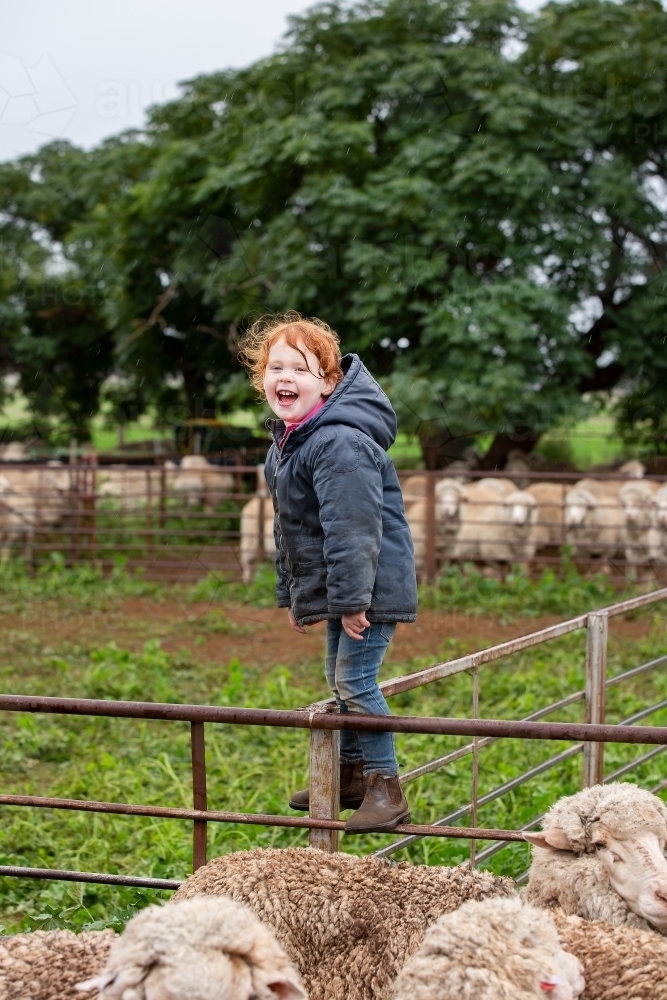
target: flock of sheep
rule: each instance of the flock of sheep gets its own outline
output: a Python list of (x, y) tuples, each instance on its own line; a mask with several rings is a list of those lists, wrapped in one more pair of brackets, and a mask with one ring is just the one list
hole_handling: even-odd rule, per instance
[[(573, 485), (540, 481), (521, 489), (509, 478), (489, 477), (471, 481), (464, 469), (435, 480), (435, 541), (437, 562), (475, 562), (492, 574), (501, 574), (512, 564), (528, 565), (539, 555), (552, 554), (567, 544), (576, 560), (595, 560), (602, 568), (615, 559), (624, 559), (632, 576), (640, 579), (647, 569), (667, 565), (667, 486), (645, 478), (642, 464), (632, 460), (618, 470), (623, 478), (600, 480), (588, 476)], [(111, 466), (94, 469), (90, 485), (102, 505), (127, 514), (158, 508), (163, 493), (184, 508), (213, 513), (224, 499), (236, 497), (234, 474), (198, 455), (184, 456), (179, 465), (167, 461), (164, 467)], [(8, 462), (6, 453), (0, 473), (0, 546), (4, 559), (12, 546), (29, 544), (36, 533), (62, 527), (74, 510), (73, 470), (57, 461), (38, 466)], [(244, 581), (251, 582), (259, 562), (274, 559), (273, 508), (259, 469), (260, 488), (243, 506), (240, 516), (240, 560)], [(413, 537), (418, 573), (424, 573), (427, 542), (427, 477), (418, 473), (401, 479), (406, 512)]]
[[(224, 499), (231, 496), (235, 488), (235, 475), (210, 463), (203, 455), (183, 456), (180, 465), (167, 460), (164, 471), (158, 466), (143, 467), (119, 466), (88, 468), (88, 489), (93, 490), (102, 507), (126, 513), (135, 513), (158, 508), (163, 487), (168, 497), (184, 508), (199, 508), (208, 513), (213, 513)], [(45, 532), (66, 525), (68, 516), (75, 514), (78, 482), (83, 467), (71, 468), (58, 461), (50, 461), (44, 465), (19, 464), (22, 452), (8, 453), (5, 448), (0, 475), (0, 546), (4, 560), (14, 545), (28, 545), (37, 532)]]
[[(620, 479), (597, 480), (588, 476), (573, 485), (539, 481), (520, 490), (510, 478), (488, 477), (471, 481), (463, 469), (435, 481), (435, 539), (437, 560), (441, 563), (451, 561), (480, 563), (488, 573), (502, 573), (512, 564), (527, 565), (538, 555), (553, 553), (567, 544), (575, 560), (596, 560), (604, 568), (614, 559), (625, 559), (630, 574), (638, 578), (647, 567), (667, 564), (667, 486), (644, 478), (644, 466), (633, 460), (619, 469)], [(274, 558), (273, 509), (266, 490), (261, 490), (241, 511), (241, 562), (245, 581), (250, 582), (259, 561)], [(414, 545), (418, 573), (423, 574), (427, 547), (427, 476), (416, 474), (401, 479), (401, 487)]]
[(186, 880), (169, 903), (140, 911), (119, 937), (110, 931), (75, 934), (65, 931), (37, 932), (0, 938), (0, 997), (4, 1000), (74, 1000), (80, 991), (122, 1000), (347, 1000), (533, 1000), (542, 997), (563, 1000), (667, 1000), (667, 861), (663, 854), (667, 837), (667, 809), (660, 799), (632, 784), (598, 785), (558, 801), (546, 815), (542, 832), (525, 836), (534, 844), (529, 883), (520, 896), (511, 880), (467, 867), (414, 866), (307, 849), (257, 850), (218, 857)]

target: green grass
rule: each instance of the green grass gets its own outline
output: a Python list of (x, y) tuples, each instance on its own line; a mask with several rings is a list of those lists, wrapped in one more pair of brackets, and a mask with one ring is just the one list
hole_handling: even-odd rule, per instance
[(422, 587), (420, 593), (420, 607), (438, 610), (442, 612), (461, 611), (471, 614), (492, 614), (500, 617), (501, 621), (508, 622), (518, 617), (533, 617), (552, 614), (568, 617), (622, 600), (633, 595), (630, 584), (622, 594), (603, 573), (583, 578), (568, 560), (564, 559), (557, 573), (551, 569), (544, 570), (539, 578), (534, 579), (515, 566), (503, 581), (487, 577), (469, 567), (464, 569), (455, 565), (448, 565), (440, 574), (433, 585)]
[[(191, 806), (189, 727), (182, 723), (6, 714), (0, 720), (0, 767), (2, 792), (185, 806)], [(0, 666), (1, 690), (17, 693), (293, 708), (327, 695), (319, 662), (295, 678), (282, 666), (261, 673), (249, 663), (229, 662), (223, 669), (188, 654), (167, 654), (154, 639), (135, 653), (100, 640), (90, 645), (46, 645), (23, 627), (5, 630)], [(191, 823), (168, 820), (3, 807), (0, 831), (0, 864), (71, 868), (182, 879), (190, 871)], [(308, 735), (305, 731), (207, 725), (206, 730), (209, 804), (212, 809), (286, 813), (289, 794), (307, 782)], [(167, 894), (141, 890), (0, 878), (0, 922), (9, 930), (48, 927), (121, 927), (136, 909)], [(584, 633), (577, 633), (480, 669), (482, 717), (518, 718), (583, 686)], [(567, 615), (609, 602), (609, 582), (545, 576), (535, 584), (514, 573), (504, 588), (492, 581), (448, 574), (423, 597), (438, 608), (511, 615), (547, 610)], [(110, 579), (57, 564), (32, 579), (7, 566), (0, 576), (0, 609), (42, 611), (44, 599), (79, 615), (135, 595), (162, 600), (167, 592), (119, 571)], [(580, 755), (479, 811), (478, 824), (517, 828), (544, 810), (559, 795), (577, 790), (581, 779)], [(470, 800), (471, 761), (468, 757), (406, 786), (414, 822), (431, 822)], [(501, 740), (480, 752), (480, 794), (566, 747), (566, 743)], [(467, 673), (391, 699), (396, 714), (470, 716), (472, 679)], [(209, 824), (209, 857), (252, 847), (306, 845), (306, 832), (239, 825)], [(214, 631), (234, 630), (224, 608), (237, 602), (268, 602), (272, 575), (267, 570), (251, 591), (209, 579), (183, 593), (186, 600), (217, 599), (203, 626)], [(667, 696), (667, 672), (658, 671), (609, 689), (608, 718), (613, 722)], [(663, 615), (651, 610), (651, 634), (643, 640), (618, 638), (612, 629), (608, 667), (613, 674), (664, 653), (666, 630)], [(398, 759), (406, 770), (462, 744), (460, 739), (411, 736), (397, 738)], [(400, 855), (417, 863), (459, 864), (469, 853), (466, 840), (422, 840)], [(490, 860), (491, 870), (517, 876), (527, 866), (527, 847), (511, 845)], [(361, 854), (393, 841), (391, 836), (343, 838), (342, 850)], [(665, 777), (666, 761), (660, 756), (638, 771), (639, 782), (648, 787)], [(640, 755), (641, 748), (607, 748), (607, 770)], [(582, 719), (580, 703), (554, 716), (554, 720)], [(424, 666), (429, 661), (415, 659), (391, 668), (394, 674)], [(444, 654), (453, 657), (466, 650), (452, 639)], [(667, 725), (667, 711), (645, 721)]]

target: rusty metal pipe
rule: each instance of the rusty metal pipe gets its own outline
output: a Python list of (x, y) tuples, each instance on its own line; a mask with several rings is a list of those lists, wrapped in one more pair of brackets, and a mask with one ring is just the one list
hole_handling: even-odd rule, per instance
[(127, 886), (167, 890), (177, 890), (182, 883), (176, 880), (157, 879), (128, 876), (113, 875), (102, 873), (91, 873), (52, 869), (46, 869), (12, 866), (0, 866), (0, 876), (21, 877), (28, 878)]
[(59, 698), (17, 695), (0, 695), (0, 711), (23, 712), (168, 721), (201, 722), (237, 725), (251, 725), (287, 728), (409, 733), (451, 736), (470, 736), (554, 740), (609, 742), (635, 744), (667, 744), (667, 727), (639, 727), (566, 723), (548, 723), (500, 720), (477, 720), (431, 717), (379, 716), (244, 708)]
[[(0, 795), (0, 806), (18, 806), (36, 808), (49, 808), (118, 815), (133, 815), (157, 818), (233, 823), (306, 829), (315, 829), (339, 831), (345, 831), (345, 822), (340, 820), (318, 819), (305, 816), (285, 816), (269, 814), (252, 814), (129, 804), (16, 795)], [(473, 836), (477, 839), (492, 840), (523, 840), (520, 831), (505, 830), (490, 828), (480, 828), (402, 824), (390, 833), (465, 839)]]

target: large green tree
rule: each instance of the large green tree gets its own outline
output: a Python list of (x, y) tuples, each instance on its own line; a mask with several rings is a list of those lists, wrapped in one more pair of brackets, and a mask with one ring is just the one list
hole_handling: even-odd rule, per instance
[[(661, 436), (667, 404), (664, 260), (666, 243), (667, 15), (658, 2), (589, 0), (552, 4), (530, 17), (505, 0), (373, 0), (355, 5), (323, 4), (295, 20), (283, 50), (247, 69), (201, 77), (186, 85), (181, 99), (153, 110), (145, 135), (115, 139), (89, 154), (54, 146), (5, 170), (0, 185), (13, 187), (12, 230), (43, 226), (80, 283), (104, 349), (90, 383), (115, 370), (121, 403), (170, 405), (180, 396), (190, 410), (244, 397), (235, 352), (238, 331), (258, 313), (291, 308), (323, 316), (341, 332), (344, 348), (359, 351), (372, 369), (386, 378), (404, 425), (443, 442), (443, 459), (476, 437), (492, 435), (485, 465), (501, 464), (511, 447), (530, 449), (543, 431), (593, 399), (615, 396), (628, 434)], [(26, 355), (38, 358), (41, 341), (53, 344), (74, 318), (52, 316), (47, 329), (28, 308)]]

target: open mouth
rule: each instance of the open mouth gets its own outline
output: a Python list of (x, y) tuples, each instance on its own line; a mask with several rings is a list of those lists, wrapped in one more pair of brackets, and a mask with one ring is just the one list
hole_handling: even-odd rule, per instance
[(287, 390), (278, 390), (277, 395), (279, 402), (284, 403), (288, 403), (298, 398), (298, 393)]

